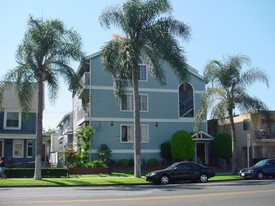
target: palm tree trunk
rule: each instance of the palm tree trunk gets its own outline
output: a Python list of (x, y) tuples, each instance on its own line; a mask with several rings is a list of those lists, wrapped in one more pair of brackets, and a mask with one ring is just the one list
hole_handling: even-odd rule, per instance
[(134, 91), (133, 89), (134, 108), (134, 175), (136, 178), (140, 178), (141, 176), (141, 135), (140, 116), (140, 104), (139, 97), (138, 84), (138, 80), (137, 75), (134, 74), (135, 71), (133, 71), (133, 85)]
[(232, 142), (232, 173), (235, 174), (237, 169), (237, 151), (236, 136), (235, 123), (234, 125), (233, 113), (232, 113), (228, 116), (230, 116), (230, 126), (231, 130)]
[(42, 133), (42, 129), (43, 111), (43, 107), (44, 89), (43, 82), (38, 82), (38, 102), (36, 122), (36, 136), (35, 155), (35, 169), (34, 178), (35, 180), (39, 180), (42, 179), (41, 170), (41, 163), (42, 145), (43, 138)]

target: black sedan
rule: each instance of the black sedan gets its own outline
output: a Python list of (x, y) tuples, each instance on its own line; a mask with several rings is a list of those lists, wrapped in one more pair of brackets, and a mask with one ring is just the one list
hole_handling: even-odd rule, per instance
[(151, 172), (146, 175), (146, 181), (151, 182), (157, 184), (157, 183), (166, 184), (172, 182), (177, 182), (187, 180), (198, 181), (203, 182), (203, 183), (208, 181), (208, 178), (216, 176), (215, 175), (215, 173), (212, 168), (201, 165), (196, 163), (188, 162), (177, 162), (165, 169)]
[(268, 177), (270, 176), (275, 177), (275, 158), (271, 159), (268, 159), (262, 160), (257, 163), (253, 166), (249, 168), (241, 169), (239, 173), (241, 178), (252, 178), (263, 179), (264, 177)]

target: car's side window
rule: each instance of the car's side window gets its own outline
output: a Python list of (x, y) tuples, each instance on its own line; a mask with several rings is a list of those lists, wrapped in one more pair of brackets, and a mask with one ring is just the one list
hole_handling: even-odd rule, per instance
[(275, 166), (275, 160), (273, 160), (269, 162), (269, 165), (274, 166)]
[(187, 163), (184, 164), (180, 164), (176, 167), (178, 167), (178, 170), (182, 171), (183, 170), (187, 170), (191, 168), (190, 165), (191, 164), (185, 164)]
[(192, 169), (200, 169), (200, 167), (198, 165), (194, 164), (192, 164)]

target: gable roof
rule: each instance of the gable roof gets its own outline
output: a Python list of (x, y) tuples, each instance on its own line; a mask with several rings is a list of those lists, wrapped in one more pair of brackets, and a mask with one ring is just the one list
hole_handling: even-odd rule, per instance
[[(94, 53), (85, 57), (84, 59), (81, 63), (77, 71), (77, 73), (80, 73), (78, 74), (82, 75), (84, 71), (85, 73), (86, 68), (85, 66), (89, 65), (89, 60), (93, 58), (97, 57), (101, 55), (101, 54), (100, 50), (99, 52)], [(198, 70), (197, 70), (191, 66), (189, 64), (188, 66), (188, 71), (195, 76), (200, 79), (204, 81), (204, 80), (203, 76), (198, 73)]]

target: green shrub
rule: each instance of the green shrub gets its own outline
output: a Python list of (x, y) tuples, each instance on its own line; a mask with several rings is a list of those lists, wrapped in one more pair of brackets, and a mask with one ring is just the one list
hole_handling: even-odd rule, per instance
[(129, 160), (127, 159), (121, 159), (118, 161), (118, 165), (121, 166), (128, 166), (129, 164)]
[[(34, 176), (34, 168), (7, 168), (5, 172), (6, 176), (9, 178), (33, 178)], [(68, 173), (68, 169), (66, 168), (42, 168), (41, 172), (43, 178), (55, 178), (66, 177)]]
[(213, 143), (213, 151), (215, 156), (217, 157), (228, 158), (232, 157), (232, 139), (230, 134), (226, 133), (218, 133), (216, 137), (214, 138)]
[(161, 151), (161, 157), (167, 160), (171, 159), (171, 152), (170, 148), (171, 146), (170, 142), (165, 142), (163, 143), (162, 143), (160, 147)]
[(153, 158), (148, 160), (148, 165), (151, 166), (155, 166), (159, 165), (157, 160)]
[(89, 168), (95, 168), (102, 167), (106, 167), (105, 163), (102, 161), (97, 161), (99, 160), (91, 162), (90, 162), (86, 164), (86, 167)]
[(191, 134), (189, 132), (181, 130), (182, 131), (178, 131), (173, 134), (171, 142), (171, 155), (173, 159), (178, 160), (193, 158), (195, 155), (194, 142), (193, 142)]
[(68, 169), (66, 168), (42, 168), (42, 177), (52, 178), (56, 178), (65, 177), (68, 175)]
[(98, 152), (99, 157), (100, 155), (101, 160), (105, 162), (109, 161), (112, 155), (111, 156), (112, 150), (105, 144), (101, 144), (101, 145), (97, 152)]
[(72, 168), (81, 168), (86, 167), (83, 165), (86, 165), (81, 162), (74, 162), (70, 164), (69, 167)]
[(105, 163), (102, 161), (97, 160), (95, 161), (86, 163), (80, 162), (74, 162), (70, 164), (70, 168), (95, 168), (102, 167), (106, 167)]
[(130, 159), (128, 162), (128, 166), (134, 166), (134, 159)]
[(78, 154), (74, 149), (70, 148), (66, 148), (62, 150), (59, 155), (59, 160), (63, 161), (65, 164), (67, 166), (73, 163), (74, 162), (76, 162), (78, 155)]

